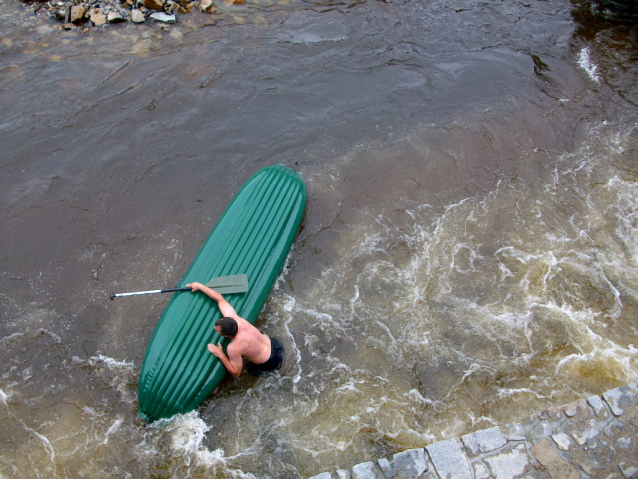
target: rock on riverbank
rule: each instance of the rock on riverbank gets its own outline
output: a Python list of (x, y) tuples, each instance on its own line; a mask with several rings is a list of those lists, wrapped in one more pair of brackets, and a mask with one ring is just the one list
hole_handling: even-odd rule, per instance
[[(33, 13), (49, 15), (69, 28), (73, 26), (98, 26), (124, 22), (143, 23), (150, 20), (162, 23), (176, 23), (179, 14), (186, 14), (196, 9), (211, 14), (215, 8), (212, 0), (72, 0), (48, 0), (46, 1), (24, 2), (33, 5)], [(224, 5), (238, 4), (243, 3), (244, 0), (223, 0)]]

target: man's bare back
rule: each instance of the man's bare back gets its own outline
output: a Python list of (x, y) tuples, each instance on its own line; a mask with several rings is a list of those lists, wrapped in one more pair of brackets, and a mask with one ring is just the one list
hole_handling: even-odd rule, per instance
[(237, 330), (234, 336), (230, 336), (222, 334), (222, 326), (217, 325), (214, 329), (221, 335), (230, 338), (230, 343), (227, 347), (225, 355), (221, 346), (210, 343), (207, 348), (211, 353), (220, 359), (228, 371), (235, 377), (239, 376), (242, 370), (243, 364), (242, 358), (246, 358), (249, 362), (260, 365), (270, 361), (272, 350), (271, 346), (272, 342), (270, 337), (259, 332), (254, 326), (244, 319), (238, 316), (233, 307), (225, 300), (221, 294), (208, 287), (196, 282), (186, 285), (191, 288), (192, 292), (201, 291), (216, 302), (224, 318), (232, 318), (237, 323)]

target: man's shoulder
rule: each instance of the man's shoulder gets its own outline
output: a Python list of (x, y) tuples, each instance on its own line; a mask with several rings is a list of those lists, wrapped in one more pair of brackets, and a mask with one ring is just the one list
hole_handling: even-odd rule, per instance
[(248, 346), (251, 338), (247, 337), (247, 333), (240, 331), (230, 342), (227, 347), (227, 350), (237, 351), (241, 352)]

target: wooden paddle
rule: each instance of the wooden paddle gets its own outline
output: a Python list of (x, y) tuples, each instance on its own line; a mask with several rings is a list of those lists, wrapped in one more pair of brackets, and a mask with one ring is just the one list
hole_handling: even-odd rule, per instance
[[(233, 275), (213, 278), (205, 285), (222, 294), (244, 293), (248, 291), (248, 282), (246, 274), (241, 274), (237, 275)], [(177, 288), (158, 290), (141, 291), (137, 292), (119, 293), (120, 294), (110, 293), (110, 299), (112, 300), (116, 297), (150, 294), (183, 291), (192, 291), (188, 286), (183, 288)]]

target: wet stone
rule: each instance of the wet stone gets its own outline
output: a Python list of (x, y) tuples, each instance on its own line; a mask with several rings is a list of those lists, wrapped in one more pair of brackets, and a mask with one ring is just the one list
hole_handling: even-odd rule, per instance
[(620, 437), (622, 438), (618, 438), (616, 442), (616, 446), (620, 448), (625, 450), (629, 448), (631, 444), (631, 438), (625, 437)]
[(577, 465), (588, 475), (594, 477), (599, 477), (603, 471), (603, 468), (599, 467), (595, 460), (591, 458), (586, 457), (584, 458), (576, 459), (572, 462)]
[(484, 464), (480, 462), (475, 462), (477, 463), (473, 463), (473, 464), (475, 479), (489, 479), (490, 475), (490, 474), (487, 468)]
[(625, 478), (630, 479), (637, 477), (638, 477), (638, 464), (634, 465), (627, 464), (626, 462), (622, 462), (618, 465), (621, 471)]
[(512, 423), (503, 427), (502, 431), (506, 439), (510, 441), (521, 441), (526, 439), (525, 430), (523, 425), (519, 423)]
[(388, 460), (384, 458), (382, 458), (377, 461), (377, 462), (383, 473), (386, 478), (391, 478), (395, 476), (394, 470), (393, 470), (392, 466)]
[(110, 11), (107, 16), (107, 22), (112, 24), (115, 23), (120, 23), (125, 21), (125, 19), (119, 11)]
[(330, 473), (326, 472), (319, 474), (311, 477), (310, 479), (332, 479), (332, 475)]
[(541, 419), (545, 420), (554, 421), (560, 420), (562, 417), (563, 412), (563, 408), (557, 407), (551, 407), (541, 413)]
[(391, 466), (397, 479), (410, 479), (419, 477), (422, 473), (426, 471), (428, 467), (426, 462), (424, 449), (418, 448), (420, 449), (411, 449), (400, 453), (394, 454)]
[(543, 422), (539, 422), (529, 433), (529, 438), (533, 441), (537, 441), (543, 438), (547, 437), (553, 432), (551, 426)]
[(580, 475), (571, 465), (562, 458), (547, 439), (543, 439), (531, 448), (531, 452), (534, 456), (545, 468), (551, 477), (553, 479), (579, 479)]
[(638, 392), (638, 388), (635, 384), (622, 387), (604, 393), (603, 397), (610, 407), (614, 416), (620, 416), (624, 414), (626, 408), (628, 408), (633, 405), (635, 409)]
[(571, 442), (569, 438), (566, 434), (561, 432), (561, 433), (553, 435), (552, 434), (552, 438), (557, 446), (560, 450), (565, 451), (569, 450), (571, 446)]
[(595, 438), (600, 434), (600, 430), (596, 421), (591, 420), (584, 424), (581, 428), (580, 433), (574, 431), (571, 435), (574, 440), (580, 445), (584, 445), (591, 439)]
[(595, 395), (588, 398), (587, 401), (593, 410), (596, 416), (604, 418), (608, 417), (607, 411), (601, 398)]
[(512, 449), (501, 452), (493, 456), (485, 458), (485, 462), (487, 462), (492, 472), (493, 476), (497, 479), (514, 479), (522, 476), (531, 470), (532, 466), (524, 445), (521, 444)]
[(442, 477), (450, 479), (472, 479), (472, 473), (467, 459), (461, 448), (456, 440), (453, 439), (439, 442), (426, 447), (437, 473)]
[(607, 425), (604, 430), (604, 433), (609, 437), (613, 437), (614, 435), (615, 429), (617, 429), (621, 431), (624, 429), (624, 425), (620, 420), (616, 419), (615, 419)]
[(95, 8), (97, 9), (92, 9), (89, 14), (89, 18), (92, 23), (97, 26), (98, 26), (102, 25), (106, 23), (106, 17), (101, 11), (99, 8)]
[(352, 479), (377, 479), (377, 471), (374, 462), (365, 462), (352, 467)]
[(164, 1), (162, 0), (143, 0), (143, 4), (146, 8), (154, 10), (162, 10), (162, 9), (164, 5)]
[(85, 19), (84, 18), (86, 11), (85, 7), (77, 5), (72, 7), (71, 6), (70, 17), (70, 22), (76, 24), (81, 22)]
[(176, 19), (175, 15), (170, 15), (163, 12), (161, 12), (151, 13), (150, 18), (156, 21), (162, 23), (167, 23), (171, 24), (176, 23)]
[(140, 10), (134, 9), (130, 11), (130, 18), (132, 22), (137, 23), (141, 23), (145, 21), (146, 19), (144, 15)]
[(568, 417), (589, 418), (593, 417), (591, 410), (588, 406), (585, 400), (580, 400), (571, 403), (565, 406), (564, 411)]
[(202, 12), (208, 12), (212, 10), (213, 4), (213, 0), (202, 0), (199, 7)]
[(478, 431), (466, 435), (462, 437), (463, 443), (470, 452), (475, 455), (480, 451), (486, 453), (499, 448), (505, 445), (507, 441), (501, 432), (499, 427), (495, 427)]

